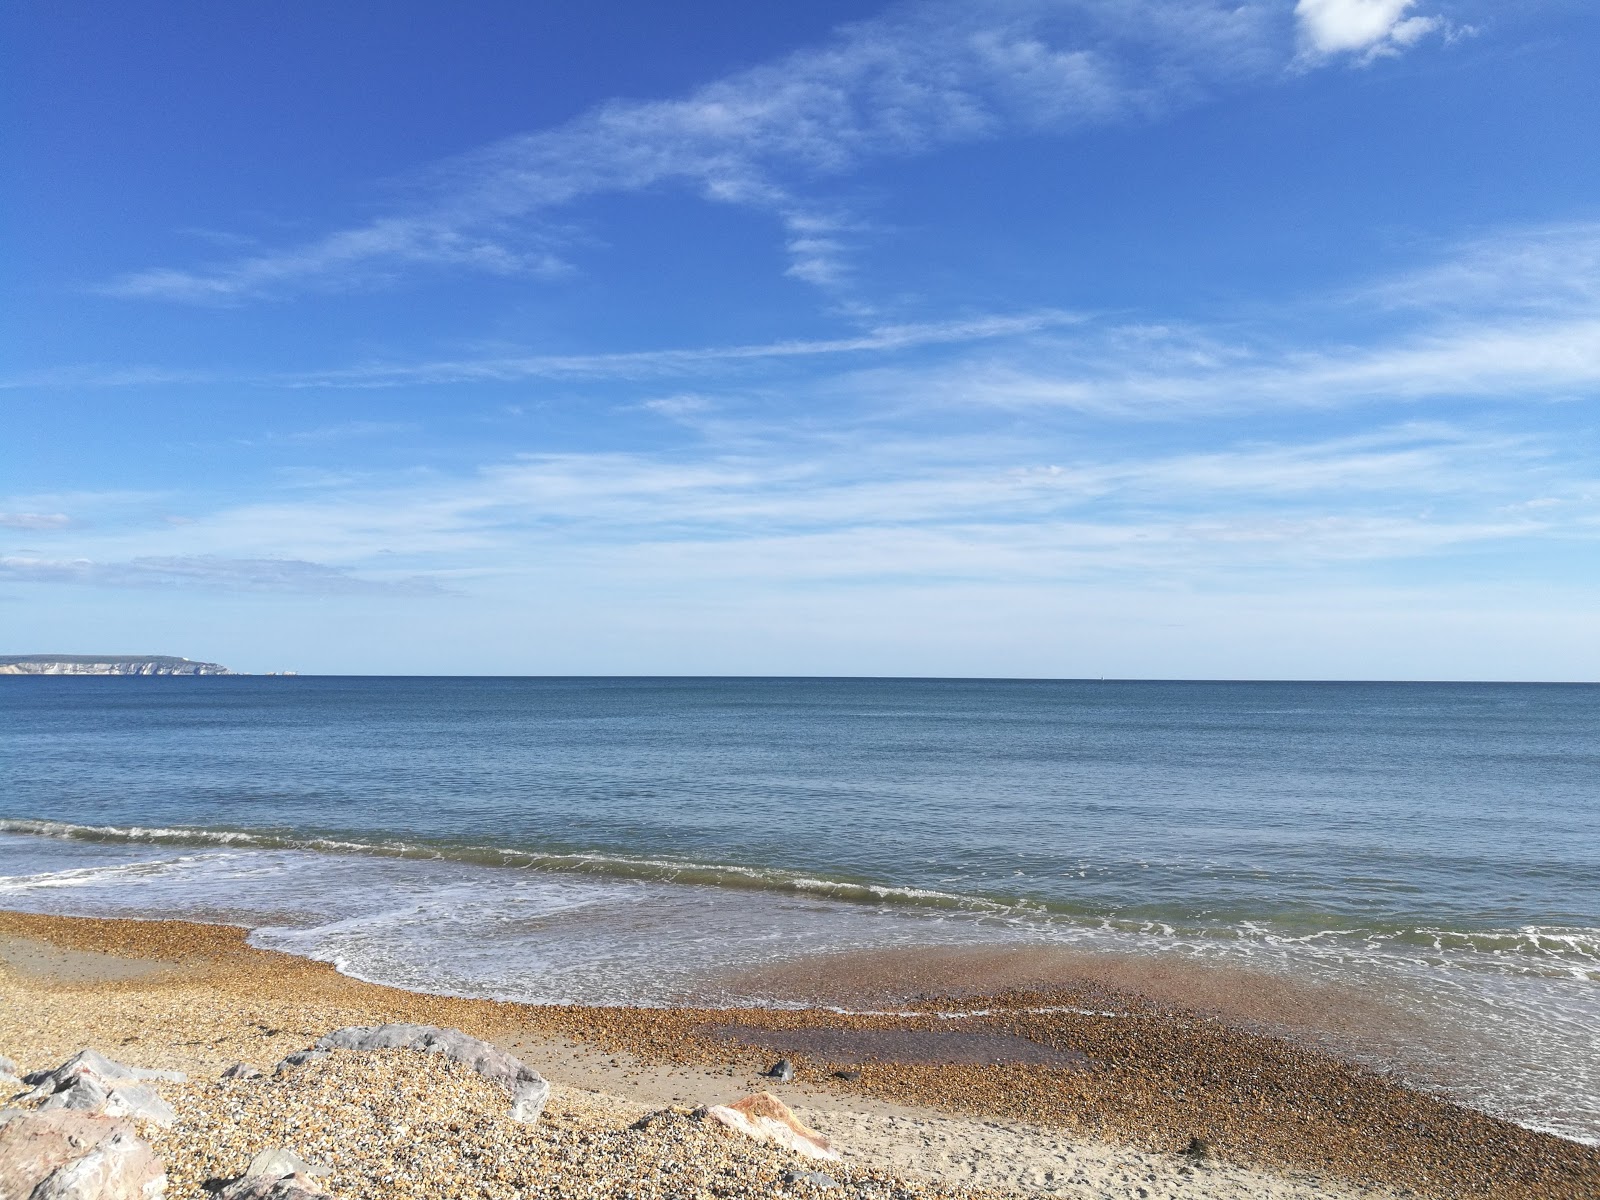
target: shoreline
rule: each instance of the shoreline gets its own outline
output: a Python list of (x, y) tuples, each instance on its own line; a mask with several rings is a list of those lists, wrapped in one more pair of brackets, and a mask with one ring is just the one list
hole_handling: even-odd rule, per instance
[[(172, 1067), (211, 1080), (235, 1060), (265, 1067), (338, 1026), (406, 1021), (458, 1028), (513, 1051), (567, 1092), (610, 1098), (624, 1107), (722, 1103), (768, 1086), (873, 1166), (1027, 1194), (1134, 1196), (1154, 1178), (1185, 1196), (1305, 1195), (1579, 1197), (1600, 1194), (1600, 1150), (1464, 1109), (1295, 1040), (1258, 1032), (1106, 980), (1053, 991), (1014, 989), (913, 1003), (896, 1015), (846, 1014), (824, 1008), (614, 1008), (546, 1006), (428, 995), (356, 980), (325, 964), (248, 946), (240, 927), (168, 921), (55, 917), (0, 911), (1, 1050), (32, 1068), (55, 1064), (86, 1045), (149, 1067)], [(1092, 1165), (1101, 1192), (1051, 1191), (1044, 1163)], [(793, 1059), (796, 1079), (779, 1087), (757, 1074), (779, 1056)]]

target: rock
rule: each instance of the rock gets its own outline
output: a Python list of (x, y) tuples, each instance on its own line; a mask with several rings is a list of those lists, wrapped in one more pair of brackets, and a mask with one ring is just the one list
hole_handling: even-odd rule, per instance
[(23, 1077), (25, 1082), (40, 1089), (48, 1082), (53, 1083), (52, 1092), (84, 1075), (92, 1075), (111, 1083), (134, 1080), (150, 1080), (185, 1082), (187, 1077), (183, 1072), (136, 1068), (110, 1059), (91, 1049), (84, 1049), (54, 1070), (35, 1072)]
[(148, 1144), (136, 1136), (128, 1122), (114, 1118), (60, 1109), (51, 1111), (10, 1109), (0, 1112), (0, 1197), (34, 1200), (155, 1200), (165, 1194), (167, 1174)]
[(780, 1082), (790, 1082), (794, 1077), (794, 1068), (792, 1062), (785, 1057), (776, 1063), (764, 1074), (768, 1077)]
[(839, 1186), (838, 1182), (834, 1177), (820, 1171), (798, 1171), (790, 1169), (785, 1171), (781, 1177), (784, 1183), (792, 1185), (796, 1183), (808, 1183), (820, 1189), (829, 1189)]
[(61, 1108), (150, 1121), (164, 1128), (170, 1128), (176, 1118), (176, 1113), (168, 1103), (147, 1084), (135, 1083), (112, 1084), (109, 1088), (92, 1076), (85, 1076), (49, 1098), (39, 1107), (44, 1110)]
[(763, 1092), (748, 1096), (730, 1106), (716, 1105), (700, 1111), (702, 1117), (719, 1123), (758, 1142), (771, 1143), (813, 1159), (836, 1161), (841, 1157), (825, 1136), (809, 1128), (799, 1121), (784, 1103), (769, 1093)]
[(218, 1193), (219, 1200), (304, 1200), (308, 1197), (319, 1197), (326, 1194), (315, 1179), (331, 1173), (329, 1168), (309, 1164), (291, 1149), (280, 1147), (260, 1152), (253, 1158), (243, 1174), (225, 1184)]
[(309, 1049), (292, 1053), (284, 1058), (276, 1065), (274, 1073), (280, 1075), (290, 1068), (327, 1057), (329, 1052), (325, 1050)]
[(18, 1065), (14, 1060), (4, 1055), (0, 1055), (0, 1075), (9, 1076), (15, 1078), (19, 1077)]
[(318, 1200), (328, 1194), (313, 1180), (303, 1175), (296, 1174), (276, 1178), (265, 1176), (243, 1176), (224, 1185), (217, 1195), (218, 1200)]
[(534, 1123), (541, 1114), (550, 1092), (550, 1083), (515, 1057), (492, 1045), (453, 1029), (407, 1024), (388, 1024), (374, 1027), (348, 1027), (329, 1034), (318, 1040), (313, 1049), (284, 1059), (285, 1063), (337, 1049), (364, 1051), (393, 1048), (401, 1048), (441, 1054), (470, 1067), (483, 1078), (507, 1086), (512, 1098), (511, 1119), (525, 1123)]
[(225, 1079), (239, 1079), (248, 1080), (262, 1078), (264, 1073), (259, 1069), (251, 1065), (240, 1062), (232, 1065), (223, 1071), (221, 1077)]
[(280, 1147), (258, 1153), (246, 1168), (244, 1176), (267, 1176), (273, 1178), (280, 1178), (291, 1175), (302, 1175), (308, 1177), (321, 1177), (331, 1173), (331, 1169), (323, 1166), (309, 1164), (291, 1149)]
[(509, 1115), (513, 1121), (530, 1124), (536, 1122), (541, 1114), (550, 1095), (550, 1084), (545, 1079), (521, 1081), (512, 1088), (512, 1106)]
[(862, 1072), (857, 1069), (844, 1069), (833, 1072), (834, 1077), (847, 1081), (855, 1081), (861, 1078)]
[(125, 1065), (90, 1050), (84, 1050), (54, 1070), (32, 1073), (24, 1079), (34, 1087), (16, 1099), (20, 1103), (42, 1101), (41, 1110), (61, 1109), (151, 1121), (169, 1128), (177, 1116), (171, 1106), (143, 1081), (156, 1079), (182, 1081), (187, 1077), (178, 1072), (148, 1070)]

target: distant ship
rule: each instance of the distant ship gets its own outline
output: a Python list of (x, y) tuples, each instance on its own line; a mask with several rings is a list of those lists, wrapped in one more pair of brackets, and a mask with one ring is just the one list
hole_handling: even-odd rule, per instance
[(113, 675), (174, 676), (231, 675), (236, 674), (226, 667), (215, 663), (195, 661), (180, 657), (157, 655), (83, 655), (41, 654), (18, 656), (0, 656), (0, 675)]

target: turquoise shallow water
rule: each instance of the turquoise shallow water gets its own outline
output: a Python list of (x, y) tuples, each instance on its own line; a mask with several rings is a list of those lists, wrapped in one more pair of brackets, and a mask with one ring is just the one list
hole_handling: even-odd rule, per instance
[(177, 913), (250, 924), (258, 941), (337, 962), (352, 973), (408, 986), (539, 1000), (671, 1002), (721, 970), (826, 950), (894, 945), (1024, 942), (1245, 965), (1289, 977), (1356, 986), (1429, 1018), (1442, 1037), (1385, 1042), (1418, 1081), (1527, 1123), (1593, 1139), (1600, 1124), (1600, 686), (657, 679), (19, 678), (0, 680), (0, 905), (60, 912)]

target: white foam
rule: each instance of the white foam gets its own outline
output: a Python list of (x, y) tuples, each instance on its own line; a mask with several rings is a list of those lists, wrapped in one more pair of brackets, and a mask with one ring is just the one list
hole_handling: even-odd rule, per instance
[[(1303, 979), (1370, 989), (1428, 1017), (1427, 1028), (1450, 1028), (1462, 1038), (1390, 1042), (1383, 1053), (1400, 1055), (1411, 1080), (1532, 1127), (1579, 1139), (1600, 1137), (1600, 995), (1592, 973), (1600, 962), (1600, 930), (1535, 925), (1484, 931), (1366, 929), (1346, 922), (1319, 929), (1280, 929), (1258, 921), (1208, 931), (1182, 930), (1163, 920), (1068, 920), (1035, 911), (855, 904), (834, 900), (829, 881), (788, 875), (788, 890), (730, 889), (664, 880), (670, 859), (570, 855), (565, 861), (607, 863), (603, 872), (542, 870), (525, 864), (538, 858), (510, 850), (493, 857), (520, 869), (445, 858), (389, 842), (381, 853), (331, 854), (300, 845), (251, 845), (246, 834), (198, 838), (190, 831), (151, 828), (101, 841), (0, 822), (0, 870), (22, 868), (0, 880), (7, 907), (92, 915), (229, 920), (252, 927), (254, 944), (320, 959), (357, 978), (424, 991), (537, 1002), (669, 1004), (694, 995), (707, 975), (812, 953), (928, 944), (1034, 944), (1238, 964)], [(618, 860), (648, 869), (631, 878), (608, 870)], [(959, 900), (959, 893), (903, 888), (909, 894)], [(943, 1019), (960, 1020), (971, 1012), (949, 1009)], [(759, 876), (755, 868), (716, 868)]]

